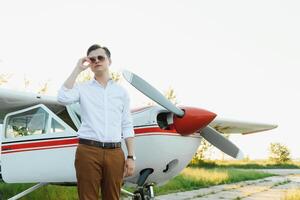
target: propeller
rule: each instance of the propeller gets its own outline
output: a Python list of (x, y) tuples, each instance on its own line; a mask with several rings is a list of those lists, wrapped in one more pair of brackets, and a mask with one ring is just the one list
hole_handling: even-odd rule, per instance
[(219, 149), (223, 152), (232, 157), (238, 159), (243, 159), (243, 157), (244, 157), (242, 152), (236, 145), (226, 138), (213, 128), (210, 126), (208, 126), (201, 130), (200, 135), (210, 143)]
[[(235, 158), (240, 159), (243, 155), (241, 151), (230, 141), (224, 137), (217, 131), (208, 125), (215, 117), (216, 115), (208, 111), (202, 109), (192, 108), (187, 107), (183, 110), (177, 107), (172, 103), (156, 89), (140, 77), (137, 75), (127, 70), (124, 70), (123, 73), (124, 78), (133, 86), (145, 95), (166, 109), (175, 114), (174, 119), (174, 125), (177, 131), (181, 133), (190, 134), (202, 129), (200, 134), (204, 138), (209, 142), (225, 153)], [(188, 126), (192, 126), (192, 128), (187, 128)], [(198, 123), (195, 127), (195, 122)]]
[(184, 115), (184, 111), (178, 108), (173, 104), (156, 89), (141, 78), (133, 73), (126, 70), (124, 70), (123, 73), (124, 78), (132, 85), (141, 92), (160, 105), (178, 116), (181, 117)]

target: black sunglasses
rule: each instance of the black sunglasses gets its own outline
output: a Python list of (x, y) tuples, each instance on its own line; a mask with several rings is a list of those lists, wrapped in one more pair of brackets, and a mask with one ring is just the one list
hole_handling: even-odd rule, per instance
[(96, 63), (96, 60), (99, 60), (101, 62), (105, 60), (107, 58), (101, 55), (99, 55), (95, 57), (89, 57), (89, 59), (91, 62), (92, 63)]

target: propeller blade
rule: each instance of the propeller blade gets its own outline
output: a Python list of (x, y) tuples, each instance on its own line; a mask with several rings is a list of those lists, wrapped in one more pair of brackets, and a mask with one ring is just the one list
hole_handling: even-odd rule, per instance
[(124, 70), (123, 73), (124, 78), (132, 85), (141, 92), (157, 103), (171, 112), (175, 114), (180, 117), (181, 117), (184, 115), (184, 111), (178, 108), (165, 97), (156, 89), (144, 80), (137, 75), (127, 70)]
[(223, 152), (232, 157), (238, 159), (243, 159), (243, 154), (241, 150), (233, 143), (229, 140), (223, 136), (217, 131), (211, 127), (210, 126), (206, 126), (208, 127), (203, 128), (200, 134), (201, 136), (213, 145), (219, 149)]

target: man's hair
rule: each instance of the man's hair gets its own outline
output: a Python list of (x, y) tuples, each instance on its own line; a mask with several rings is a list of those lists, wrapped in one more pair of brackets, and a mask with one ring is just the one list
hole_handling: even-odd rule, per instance
[(90, 46), (87, 51), (87, 57), (91, 51), (95, 50), (100, 48), (104, 50), (106, 55), (107, 55), (108, 58), (111, 58), (111, 54), (108, 48), (103, 46), (102, 48), (101, 46), (97, 44), (93, 44), (95, 45)]

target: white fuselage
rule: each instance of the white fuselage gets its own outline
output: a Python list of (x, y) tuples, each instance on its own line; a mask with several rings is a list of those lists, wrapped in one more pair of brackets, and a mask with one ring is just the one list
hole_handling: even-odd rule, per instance
[[(17, 138), (7, 139), (3, 136), (1, 137), (3, 141), (2, 148), (1, 164), (3, 180), (8, 183), (46, 182), (61, 183), (76, 182), (74, 163), (75, 153), (78, 142), (77, 134), (74, 130), (69, 129), (60, 133), (48, 133), (40, 135), (33, 135), (26, 138)], [(140, 172), (144, 169), (150, 168), (154, 171), (148, 178), (146, 182), (151, 183), (162, 184), (178, 174), (185, 168), (192, 158), (200, 144), (201, 138), (199, 134), (195, 134), (183, 136), (173, 130), (169, 130), (162, 127), (158, 121), (157, 115), (164, 112), (169, 115), (165, 110), (157, 106), (153, 106), (132, 112), (135, 132), (135, 141), (134, 139), (135, 153), (137, 158), (135, 172), (132, 176), (125, 178), (125, 183), (134, 184), (137, 182)], [(127, 154), (126, 145), (122, 141), (122, 148), (126, 156)], [(1, 132), (4, 134), (5, 130)]]

